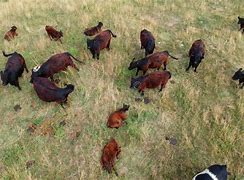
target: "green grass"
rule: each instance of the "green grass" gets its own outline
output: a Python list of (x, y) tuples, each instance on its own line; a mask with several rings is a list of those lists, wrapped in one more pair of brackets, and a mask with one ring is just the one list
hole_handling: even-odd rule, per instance
[[(237, 16), (244, 16), (243, 11), (244, 3), (240, 0), (207, 1), (191, 0), (184, 2), (180, 0), (129, 0), (111, 0), (105, 1), (85, 0), (81, 1), (75, 0), (39, 0), (35, 1), (27, 0), (1, 0), (0, 5), (1, 28), (0, 32), (2, 36), (13, 25), (17, 26), (19, 35), (16, 39), (10, 42), (1, 41), (0, 48), (8, 53), (16, 50), (24, 56), (29, 70), (35, 66), (44, 62), (53, 54), (68, 51), (85, 62), (85, 66), (78, 64), (80, 71), (69, 68), (67, 72), (62, 72), (54, 76), (62, 81), (58, 84), (62, 86), (66, 83), (71, 83), (75, 85), (75, 90), (69, 97), (67, 106), (65, 110), (55, 103), (47, 103), (40, 101), (29, 82), (30, 74), (24, 73), (19, 83), (23, 89), (20, 93), (14, 86), (0, 86), (0, 179), (136, 179), (180, 179), (190, 179), (198, 172), (210, 165), (215, 163), (226, 164), (231, 175), (229, 179), (244, 180), (244, 120), (244, 91), (239, 89), (231, 77), (235, 70), (243, 66), (244, 47), (243, 35), (238, 31)], [(140, 96), (138, 92), (129, 88), (130, 78), (135, 75), (135, 71), (129, 71), (128, 66), (133, 58), (138, 59), (144, 57), (144, 51), (140, 49), (139, 32), (145, 28), (152, 31), (156, 39), (156, 51), (167, 50), (173, 55), (181, 59), (177, 61), (171, 59), (168, 68), (172, 74), (173, 83), (169, 82), (161, 94), (156, 90), (145, 90), (145, 97), (149, 97), (151, 101), (148, 105), (134, 100)], [(90, 53), (86, 47), (86, 38), (82, 33), (85, 28), (96, 24), (102, 20), (105, 29), (110, 28), (118, 37), (112, 39), (110, 51), (102, 51), (99, 61), (93, 60)], [(102, 170), (100, 163), (101, 152), (103, 147), (112, 136), (117, 140), (122, 149), (121, 155), (115, 166), (119, 174), (119, 178)], [(189, 60), (187, 56), (188, 51), (193, 41), (199, 38), (204, 39), (207, 49), (206, 57), (199, 67), (197, 73), (191, 72), (184, 72)], [(131, 104), (127, 125), (117, 129), (108, 129), (105, 124), (110, 113), (120, 107), (124, 103)], [(49, 40), (44, 29), (45, 25), (53, 25), (64, 32), (63, 44)], [(31, 135), (26, 131), (29, 125), (33, 123), (40, 128), (46, 122), (50, 122), (54, 135), (41, 135), (41, 130)], [(169, 144), (165, 136), (177, 138), (177, 146)], [(35, 160), (35, 164), (26, 170), (26, 163), (30, 160)], [(6, 58), (1, 56), (0, 69), (4, 69)], [(17, 103), (21, 105), (22, 110), (15, 112), (14, 107)], [(58, 124), (63, 120), (67, 123), (64, 127)], [(79, 136), (75, 136), (76, 132), (80, 132)]]

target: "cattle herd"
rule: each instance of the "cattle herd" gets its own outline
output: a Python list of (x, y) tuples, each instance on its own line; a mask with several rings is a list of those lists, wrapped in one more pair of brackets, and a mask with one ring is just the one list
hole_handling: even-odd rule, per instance
[[(155, 46), (155, 38), (151, 32), (145, 29), (140, 32), (141, 49), (145, 49), (145, 57), (139, 60), (133, 59), (128, 68), (130, 70), (136, 69), (136, 76), (142, 70), (143, 75), (136, 77), (131, 77), (131, 88), (138, 89), (139, 92), (143, 97), (145, 88), (151, 89), (159, 87), (161, 92), (171, 77), (171, 73), (167, 69), (167, 65), (169, 62), (169, 57), (176, 60), (178, 59), (170, 54), (168, 51), (154, 52)], [(53, 79), (53, 75), (61, 71), (65, 71), (69, 65), (78, 71), (80, 71), (73, 61), (73, 60), (85, 64), (81, 61), (68, 52), (53, 55), (45, 62), (41, 65), (33, 68), (30, 81), (33, 85), (33, 88), (40, 99), (46, 102), (55, 102), (60, 104), (64, 108), (63, 104), (67, 102), (68, 95), (74, 91), (75, 87), (74, 85), (70, 84), (63, 88), (58, 87)], [(14, 52), (7, 55), (4, 50), (2, 55), (8, 58), (4, 71), (0, 71), (1, 75), (2, 85), (5, 86), (9, 84), (16, 86), (20, 91), (21, 89), (18, 78), (22, 76), (25, 69), (27, 74), (29, 72), (24, 58), (20, 53)], [(99, 22), (96, 26), (84, 30), (84, 35), (89, 36), (95, 36), (95, 39), (87, 39), (87, 47), (90, 51), (93, 58), (99, 60), (100, 51), (106, 48), (109, 50), (112, 37), (117, 37), (111, 30), (102, 30), (103, 23)], [(110, 173), (114, 171), (117, 176), (119, 176), (114, 167), (115, 162), (121, 152), (121, 148), (113, 137), (104, 147), (102, 151), (101, 163), (102, 167)], [(226, 165), (221, 165), (215, 164), (194, 176), (192, 180), (226, 180), (228, 174)], [(186, 69), (187, 72), (191, 67), (194, 68), (194, 72), (197, 72), (197, 68), (205, 56), (205, 45), (203, 40), (199, 39), (194, 41), (189, 51), (189, 65)], [(107, 123), (107, 127), (112, 128), (118, 128), (122, 126), (126, 123), (127, 115), (126, 113), (129, 109), (129, 105), (124, 104), (123, 107), (110, 114)], [(53, 26), (44, 26), (50, 40), (60, 41), (62, 43), (61, 39), (63, 35), (62, 31), (57, 31)], [(239, 80), (239, 85), (242, 89), (244, 85), (244, 70), (241, 68), (232, 75), (232, 80)], [(16, 26), (12, 26), (10, 30), (4, 34), (4, 40), (11, 41), (18, 35)], [(244, 18), (238, 17), (238, 24), (240, 24), (240, 31), (244, 32)], [(157, 71), (146, 74), (149, 69), (157, 69)], [(159, 71), (162, 66), (163, 66), (163, 71)]]

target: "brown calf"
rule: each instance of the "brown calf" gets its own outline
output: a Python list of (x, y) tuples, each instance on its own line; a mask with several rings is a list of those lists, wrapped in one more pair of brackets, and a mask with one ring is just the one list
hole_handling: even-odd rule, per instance
[(112, 138), (104, 147), (102, 153), (101, 162), (102, 168), (108, 171), (108, 173), (112, 173), (112, 171), (113, 169), (115, 173), (117, 177), (118, 175), (114, 167), (116, 158), (118, 159), (118, 157), (121, 151), (121, 149), (117, 142)]
[(174, 59), (178, 59), (171, 55), (170, 55), (168, 51), (163, 51), (161, 52), (157, 52), (142, 59), (137, 61), (134, 61), (134, 58), (133, 60), (130, 64), (129, 68), (127, 69), (131, 70), (135, 68), (137, 68), (137, 70), (136, 74), (137, 76), (140, 70), (143, 71), (143, 76), (146, 73), (149, 68), (154, 69), (156, 69), (155, 68), (159, 70), (162, 65), (164, 65), (164, 69), (165, 71), (169, 60), (169, 56)]
[(62, 44), (61, 37), (63, 37), (63, 35), (62, 31), (57, 31), (54, 27), (50, 26), (47, 25), (46, 27), (45, 25), (45, 29), (51, 41), (53, 40), (57, 41), (58, 39)]
[(16, 26), (12, 26), (10, 30), (9, 31), (5, 33), (4, 38), (5, 40), (10, 41), (13, 39), (14, 39), (15, 36), (18, 36), (18, 33), (16, 32), (17, 28)]
[(110, 115), (107, 122), (107, 127), (112, 128), (117, 128), (121, 127), (124, 123), (128, 116), (127, 117), (126, 110), (127, 112), (130, 106), (129, 105), (125, 105), (124, 103), (123, 107), (117, 110)]
[(103, 31), (94, 38), (93, 40), (87, 39), (87, 47), (90, 51), (92, 53), (94, 60), (97, 56), (97, 59), (99, 59), (100, 51), (106, 48), (109, 50), (110, 49), (110, 45), (111, 39), (112, 37), (116, 37), (116, 35), (111, 32), (113, 31), (109, 30), (104, 30), (106, 31)]
[(80, 71), (79, 70), (74, 63), (72, 59), (72, 58), (77, 61), (81, 63), (84, 63), (73, 56), (68, 52), (65, 52), (63, 53), (56, 54), (52, 56), (44, 63), (40, 66), (36, 67), (32, 70), (31, 81), (32, 82), (34, 77), (44, 77), (48, 78), (49, 76), (53, 81), (53, 75), (61, 71), (65, 71), (69, 65), (74, 68), (78, 71)]
[(100, 31), (101, 33), (101, 29), (103, 25), (103, 23), (101, 22), (99, 22), (98, 25), (90, 28), (86, 28), (84, 32), (85, 35), (88, 36), (93, 36), (99, 33)]
[(144, 47), (145, 51), (145, 56), (149, 55), (147, 54), (152, 54), (154, 50), (155, 46), (155, 39), (151, 32), (145, 29), (143, 29), (140, 34), (141, 48), (142, 50)]
[(142, 97), (144, 94), (144, 89), (148, 88), (151, 89), (156, 88), (161, 85), (161, 87), (159, 91), (162, 91), (163, 87), (164, 89), (168, 81), (171, 77), (171, 73), (168, 71), (165, 71), (161, 72), (154, 72), (147, 75), (149, 76), (146, 76), (144, 80), (143, 80), (139, 86), (139, 93), (141, 92)]

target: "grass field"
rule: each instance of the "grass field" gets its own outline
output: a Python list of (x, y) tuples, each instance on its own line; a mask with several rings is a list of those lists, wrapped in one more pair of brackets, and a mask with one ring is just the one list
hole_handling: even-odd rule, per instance
[[(231, 77), (235, 71), (244, 65), (244, 36), (238, 31), (237, 16), (244, 16), (244, 0), (190, 0), (186, 1), (178, 0), (109, 0), (105, 1), (85, 0), (0, 0), (1, 37), (13, 25), (17, 25), (19, 36), (11, 42), (1, 41), (0, 49), (9, 52), (17, 51), (25, 57), (27, 65), (30, 70), (35, 66), (44, 62), (53, 54), (68, 51), (87, 63), (83, 65), (78, 64), (80, 72), (70, 69), (54, 76), (60, 79), (59, 87), (69, 82), (75, 84), (75, 90), (69, 97), (67, 106), (65, 110), (55, 103), (46, 103), (39, 100), (29, 82), (31, 74), (24, 73), (20, 79), (21, 91), (12, 86), (0, 86), (0, 175), (1, 179), (106, 179), (144, 179), (185, 180), (190, 179), (198, 172), (215, 163), (226, 164), (231, 175), (229, 179), (244, 180), (244, 91), (236, 87), (237, 83), (232, 81)], [(144, 56), (144, 51), (140, 49), (139, 32), (145, 28), (152, 31), (156, 39), (156, 51), (167, 50), (175, 56), (180, 58), (179, 62), (171, 59), (168, 67), (173, 77), (161, 94), (156, 90), (146, 90), (144, 95), (152, 101), (148, 104), (134, 100), (140, 96), (138, 92), (129, 88), (130, 78), (135, 75), (135, 71), (128, 71), (128, 65), (134, 57), (138, 59)], [(98, 21), (103, 21), (104, 29), (109, 28), (118, 36), (111, 41), (111, 50), (101, 52), (99, 61), (92, 60), (90, 52), (86, 48), (86, 38), (82, 33), (86, 27), (96, 25)], [(118, 172), (119, 178), (102, 170), (100, 163), (101, 152), (103, 147), (112, 136), (117, 140), (122, 149), (121, 155), (115, 166)], [(206, 43), (207, 52), (205, 58), (198, 68), (198, 73), (190, 72), (184, 72), (189, 60), (187, 56), (188, 51), (193, 41), (200, 38)], [(128, 124), (117, 130), (107, 128), (106, 123), (108, 115), (117, 108), (121, 107), (124, 102), (130, 105)], [(63, 44), (49, 40), (44, 29), (45, 25), (53, 25), (64, 32)], [(27, 127), (33, 123), (38, 126), (38, 130), (31, 134), (27, 132)], [(0, 62), (0, 70), (4, 69), (6, 58), (1, 55)], [(171, 145), (165, 136), (177, 139), (177, 145)], [(26, 169), (26, 162), (32, 160), (36, 161), (30, 168)], [(19, 112), (14, 110), (15, 105), (21, 105)], [(63, 126), (58, 125), (63, 121), (67, 123)]]

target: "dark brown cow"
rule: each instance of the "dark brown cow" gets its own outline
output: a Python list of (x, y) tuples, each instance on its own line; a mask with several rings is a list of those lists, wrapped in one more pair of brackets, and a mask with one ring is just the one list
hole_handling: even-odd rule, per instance
[(140, 83), (139, 88), (139, 93), (141, 92), (142, 97), (144, 94), (144, 90), (147, 88), (151, 89), (159, 87), (161, 84), (161, 87), (159, 91), (162, 91), (163, 87), (164, 89), (168, 81), (171, 77), (171, 73), (168, 71), (165, 71), (161, 72), (154, 72), (147, 75), (149, 76), (146, 76), (144, 80)]
[(189, 51), (189, 55), (190, 59), (189, 65), (186, 70), (187, 72), (190, 68), (190, 67), (194, 68), (194, 72), (196, 72), (197, 68), (201, 62), (205, 55), (205, 46), (204, 42), (200, 39), (195, 41), (194, 42), (191, 47)]
[(4, 38), (5, 40), (10, 41), (13, 39), (14, 39), (15, 36), (18, 36), (18, 33), (16, 32), (17, 28), (16, 26), (12, 26), (10, 30), (9, 31), (5, 33)]
[(130, 106), (129, 105), (125, 105), (124, 103), (123, 107), (117, 110), (110, 115), (107, 122), (107, 127), (112, 128), (117, 128), (121, 127), (124, 123), (128, 116), (127, 117), (126, 110), (127, 112)]
[(90, 51), (91, 52), (94, 59), (97, 57), (97, 59), (99, 59), (100, 51), (106, 48), (109, 50), (110, 49), (110, 45), (111, 39), (112, 37), (116, 37), (116, 35), (111, 32), (113, 31), (109, 30), (104, 30), (106, 31), (103, 31), (94, 38), (93, 40), (87, 39), (87, 47)]
[(45, 29), (51, 41), (53, 40), (58, 41), (59, 40), (62, 44), (61, 37), (63, 37), (63, 35), (62, 31), (57, 31), (54, 27), (50, 26), (46, 25), (48, 26), (45, 26)]
[(115, 173), (117, 177), (118, 175), (114, 167), (116, 158), (118, 159), (118, 157), (121, 151), (121, 149), (117, 142), (116, 142), (114, 138), (112, 138), (104, 147), (102, 153), (101, 162), (103, 169), (107, 170), (109, 172), (107, 173), (112, 173), (112, 171), (113, 169)]
[(21, 89), (21, 88), (19, 84), (18, 78), (21, 77), (24, 70), (25, 69), (28, 74), (28, 69), (27, 69), (24, 57), (20, 54), (16, 52), (10, 54), (6, 54), (3, 50), (3, 54), (5, 57), (9, 57), (7, 62), (5, 68), (4, 72), (0, 71), (1, 75), (2, 84), (5, 86), (9, 83), (12, 85), (16, 86), (20, 91)]
[(240, 24), (240, 28), (239, 31), (243, 30), (242, 33), (244, 33), (244, 18), (242, 18), (238, 16), (238, 24)]
[(65, 52), (63, 53), (56, 54), (52, 56), (44, 63), (40, 66), (35, 67), (32, 71), (31, 79), (31, 83), (34, 77), (44, 77), (48, 78), (49, 76), (53, 81), (53, 75), (61, 71), (65, 71), (69, 65), (74, 68), (78, 71), (80, 71), (79, 70), (74, 63), (72, 59), (72, 58), (78, 62), (82, 63), (84, 63), (73, 56), (68, 52)]
[(143, 29), (140, 34), (141, 48), (142, 50), (144, 47), (145, 51), (145, 56), (149, 55), (147, 54), (152, 54), (154, 50), (155, 46), (155, 39), (151, 32), (145, 29)]
[(85, 35), (88, 36), (93, 36), (101, 32), (103, 24), (102, 22), (99, 22), (98, 25), (90, 28), (86, 28), (84, 32)]
[(154, 69), (156, 69), (155, 68), (159, 70), (162, 65), (164, 65), (164, 70), (166, 70), (169, 59), (169, 56), (174, 59), (178, 59), (171, 55), (170, 55), (168, 51), (164, 51), (160, 52), (157, 52), (144, 58), (140, 60), (134, 61), (135, 59), (131, 62), (128, 69), (131, 70), (135, 68), (137, 68), (137, 70), (136, 74), (137, 76), (140, 70), (143, 71), (143, 76), (146, 73), (149, 68)]
[(33, 87), (37, 94), (40, 99), (46, 102), (55, 102), (59, 103), (63, 108), (63, 104), (67, 102), (68, 95), (74, 90), (74, 85), (70, 84), (66, 85), (66, 87), (64, 88), (60, 88), (56, 86), (54, 82), (51, 81), (47, 78), (39, 77), (35, 77), (33, 80)]

